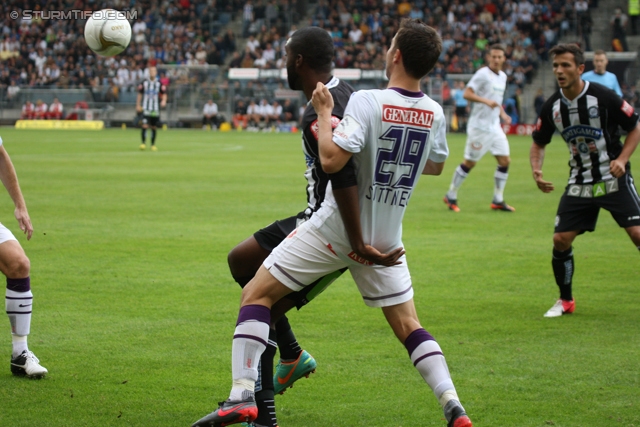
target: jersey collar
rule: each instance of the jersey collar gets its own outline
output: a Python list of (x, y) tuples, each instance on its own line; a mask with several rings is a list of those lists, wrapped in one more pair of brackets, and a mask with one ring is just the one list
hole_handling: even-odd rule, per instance
[(416, 92), (412, 91), (409, 91), (405, 89), (395, 87), (391, 87), (388, 89), (393, 90), (406, 97), (415, 98), (420, 98), (424, 96), (424, 93), (421, 91)]
[(562, 98), (563, 103), (567, 105), (571, 105), (573, 101), (575, 101), (580, 98), (585, 94), (589, 87), (590, 83), (589, 81), (584, 81), (585, 84), (583, 89), (579, 95), (572, 101), (565, 97), (564, 93), (563, 93), (562, 89), (559, 90)]

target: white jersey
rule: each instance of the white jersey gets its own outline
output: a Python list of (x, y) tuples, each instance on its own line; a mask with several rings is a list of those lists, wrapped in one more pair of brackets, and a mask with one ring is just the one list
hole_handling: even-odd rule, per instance
[[(428, 159), (438, 163), (444, 162), (448, 156), (445, 117), (441, 106), (421, 92), (411, 92), (399, 89), (367, 90), (354, 93), (351, 97), (342, 120), (333, 133), (333, 142), (353, 155), (357, 176), (360, 217), (364, 243), (372, 245), (383, 253), (402, 245), (402, 220), (409, 200)], [(328, 240), (342, 247), (349, 247), (347, 234), (332, 192), (328, 190), (322, 206), (310, 220)]]
[[(472, 77), (466, 86), (472, 89), (476, 95), (495, 101), (500, 105), (502, 105), (507, 83), (507, 76), (502, 70), (497, 74), (491, 70), (487, 65), (477, 71)], [(469, 128), (475, 128), (489, 130), (493, 130), (500, 127), (500, 108), (491, 108), (484, 103), (476, 102), (472, 102), (471, 111), (467, 126)]]

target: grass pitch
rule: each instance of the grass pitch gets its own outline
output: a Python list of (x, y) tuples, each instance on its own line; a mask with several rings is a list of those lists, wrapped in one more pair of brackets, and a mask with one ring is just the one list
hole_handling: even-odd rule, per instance
[[(158, 133), (159, 152), (139, 151), (139, 131), (54, 132), (1, 129), (0, 133), (16, 167), (36, 233), (29, 243), (19, 232), (7, 191), (1, 191), (0, 220), (16, 234), (31, 260), (35, 310), (29, 344), (50, 372), (45, 380), (33, 381), (12, 377), (9, 370), (10, 336), (5, 320), (5, 368), (0, 371), (0, 426), (187, 426), (216, 407), (228, 394), (231, 381), (230, 351), (240, 292), (227, 271), (226, 254), (234, 245), (272, 221), (297, 213), (305, 206), (302, 153), (298, 134), (219, 133), (171, 130)], [(495, 161), (487, 155), (472, 172), (459, 193), (460, 213), (449, 212), (441, 200), (462, 157), (464, 137), (450, 134), (451, 156), (441, 177), (423, 177), (412, 198), (404, 221), (404, 241), (416, 291), (416, 304), (424, 327), (436, 337), (443, 349), (460, 396), (475, 426), (640, 426), (639, 260), (637, 250), (606, 212), (602, 212), (597, 231), (576, 239), (575, 314), (551, 320), (541, 317), (558, 296), (551, 269), (551, 242), (556, 206), (568, 174), (566, 146), (557, 138), (547, 149), (544, 177), (556, 183), (556, 191), (546, 196), (533, 184), (528, 161), (529, 137), (511, 137), (512, 161), (505, 197), (518, 210), (513, 214), (490, 211)], [(446, 425), (433, 395), (411, 364), (403, 346), (397, 342), (379, 310), (365, 307), (349, 275), (345, 275), (315, 302), (289, 317), (300, 342), (320, 363), (316, 373), (276, 399), (281, 427), (315, 427), (338, 426), (397, 427)]]

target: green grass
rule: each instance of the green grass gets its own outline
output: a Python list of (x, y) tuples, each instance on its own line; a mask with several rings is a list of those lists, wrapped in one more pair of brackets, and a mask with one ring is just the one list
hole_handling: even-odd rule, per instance
[[(10, 338), (7, 321), (3, 347), (7, 365), (0, 372), (0, 426), (188, 426), (227, 397), (231, 382), (230, 351), (240, 292), (226, 268), (226, 254), (234, 245), (271, 221), (297, 213), (305, 204), (302, 158), (299, 135), (176, 131), (158, 132), (159, 152), (138, 152), (139, 131), (54, 132), (1, 129), (0, 133), (16, 167), (36, 231), (30, 242), (20, 235), (8, 195), (2, 190), (0, 218), (19, 238), (31, 260), (35, 308), (29, 344), (50, 372), (44, 381), (30, 381), (9, 375)], [(568, 174), (566, 146), (557, 139), (548, 147), (544, 175), (556, 184), (556, 192), (546, 195), (536, 189), (528, 163), (529, 137), (510, 137), (513, 160), (505, 199), (518, 210), (513, 214), (490, 211), (495, 161), (486, 155), (459, 191), (460, 214), (448, 211), (441, 200), (462, 157), (464, 137), (450, 134), (451, 157), (442, 176), (422, 178), (408, 208), (404, 225), (404, 240), (416, 292), (416, 303), (423, 325), (437, 338), (445, 353), (460, 396), (476, 426), (640, 426), (639, 260), (637, 251), (607, 212), (602, 212), (597, 231), (576, 239), (575, 314), (556, 319), (542, 319), (558, 295), (551, 271), (551, 242), (556, 206)], [(277, 399), (281, 427), (368, 426), (444, 426), (435, 398), (411, 364), (403, 346), (395, 340), (379, 309), (365, 307), (350, 277), (346, 274), (315, 302), (290, 318), (300, 342), (319, 362), (317, 373)]]

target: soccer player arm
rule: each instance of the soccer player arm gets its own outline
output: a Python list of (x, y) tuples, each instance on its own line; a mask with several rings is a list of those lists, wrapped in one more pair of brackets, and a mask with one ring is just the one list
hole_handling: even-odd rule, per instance
[(142, 112), (142, 106), (141, 106), (143, 94), (143, 87), (144, 86), (140, 85), (138, 87), (138, 92), (136, 100), (136, 111), (138, 112)]
[(318, 117), (318, 147), (320, 160), (323, 170), (329, 174), (336, 173), (342, 170), (353, 154), (345, 150), (333, 142), (332, 137), (333, 137), (331, 120), (333, 107), (334, 107), (333, 98), (326, 86), (319, 82), (314, 92), (311, 100)]
[(167, 93), (166, 88), (163, 84), (161, 87), (161, 101), (160, 106), (161, 108), (165, 108), (166, 107), (167, 99)]
[(7, 190), (15, 206), (14, 214), (19, 224), (20, 228), (27, 236), (28, 241), (31, 237), (33, 232), (33, 228), (27, 209), (26, 204), (21, 191), (15, 169), (8, 154), (2, 145), (0, 145), (0, 179)]
[(438, 112), (437, 117), (441, 117), (441, 120), (437, 120), (432, 132), (433, 138), (433, 144), (430, 151), (428, 159), (422, 172), (423, 175), (434, 175), (436, 176), (441, 174), (444, 168), (445, 161), (449, 155), (449, 151), (446, 138), (446, 122), (443, 112)]
[(626, 171), (626, 166), (631, 156), (637, 147), (640, 141), (640, 129), (638, 123), (638, 115), (630, 104), (620, 98), (615, 99), (616, 104), (611, 110), (613, 119), (628, 133), (621, 152), (619, 156), (610, 162), (610, 167), (612, 175), (616, 177), (621, 177)]
[(500, 104), (497, 102), (480, 96), (475, 93), (474, 89), (468, 86), (464, 92), (464, 98), (469, 101), (474, 102), (484, 103), (491, 108), (500, 107)]
[(554, 125), (550, 123), (548, 118), (550, 113), (548, 108), (544, 105), (542, 110), (535, 129), (532, 135), (533, 141), (530, 151), (530, 161), (533, 177), (539, 189), (545, 193), (548, 193), (554, 190), (553, 182), (544, 181), (543, 176), (542, 167), (544, 162), (545, 148), (550, 141), (555, 129)]

